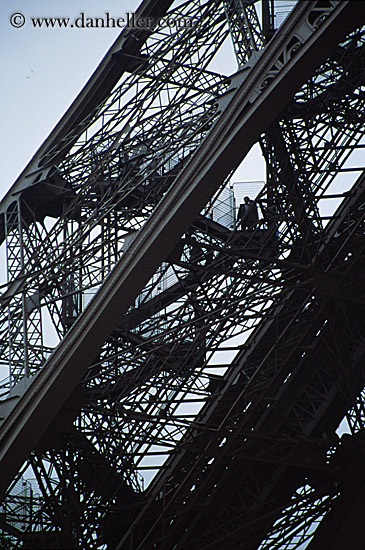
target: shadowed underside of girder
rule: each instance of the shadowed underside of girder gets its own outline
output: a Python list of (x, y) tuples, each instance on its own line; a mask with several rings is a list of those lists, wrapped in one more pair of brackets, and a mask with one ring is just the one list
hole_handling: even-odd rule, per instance
[[(3, 530), (29, 548), (233, 548), (295, 548), (311, 538), (319, 521), (318, 540), (325, 545), (334, 522), (351, 499), (363, 500), (362, 467), (355, 454), (362, 448), (362, 401), (365, 336), (361, 321), (365, 298), (363, 291), (365, 183), (360, 153), (364, 145), (364, 58), (363, 9), (359, 2), (300, 2), (268, 44), (272, 29), (262, 33), (254, 3), (228, 2), (172, 5), (169, 15), (190, 17), (197, 25), (119, 39), (104, 63), (18, 183), (17, 203), (10, 192), (3, 202), (11, 282), (2, 297), (7, 314), (2, 343), (13, 368), (14, 395), (23, 377), (38, 373), (21, 399), (8, 398), (1, 431), (2, 491), (10, 487), (3, 501)], [(233, 193), (227, 186), (228, 177), (258, 140), (267, 165), (267, 181), (256, 198), (259, 220), (247, 230), (235, 222)], [(231, 36), (240, 70), (231, 78), (219, 73), (212, 60)], [(39, 330), (42, 307), (47, 307), (60, 343), (51, 356)], [(35, 478), (32, 499), (16, 494), (17, 478), (26, 470)], [(350, 445), (334, 433), (346, 414), (352, 435)], [(87, 102), (104, 80), (110, 84), (103, 102)], [(145, 1), (141, 14), (156, 8)], [(95, 295), (85, 309), (87, 293)]]

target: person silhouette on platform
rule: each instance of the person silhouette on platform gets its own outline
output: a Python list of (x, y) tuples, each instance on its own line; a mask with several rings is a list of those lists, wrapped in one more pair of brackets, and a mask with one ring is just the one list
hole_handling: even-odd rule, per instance
[(258, 213), (257, 206), (254, 201), (247, 196), (244, 197), (244, 202), (240, 205), (238, 213), (238, 220), (240, 223), (242, 230), (253, 230), (257, 226), (258, 220)]

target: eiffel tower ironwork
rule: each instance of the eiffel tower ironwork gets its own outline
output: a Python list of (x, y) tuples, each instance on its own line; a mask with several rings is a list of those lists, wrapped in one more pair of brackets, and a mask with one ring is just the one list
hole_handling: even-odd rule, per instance
[[(9, 377), (2, 384), (0, 437), (1, 539), (4, 548), (59, 549), (63, 548), (159, 550), (363, 548), (365, 495), (364, 470), (365, 239), (364, 115), (365, 85), (364, 4), (355, 1), (317, 0), (296, 3), (282, 23), (283, 3), (271, 0), (190, 0), (183, 2), (144, 0), (135, 15), (140, 26), (125, 27), (84, 89), (1, 202), (1, 239), (7, 247), (8, 282), (2, 286), (0, 342), (2, 364), (9, 367)], [(249, 222), (237, 218), (238, 206), (232, 184), (235, 172), (254, 144), (260, 145), (268, 174), (251, 207), (259, 215)], [(231, 75), (221, 71), (230, 55), (237, 65)]]

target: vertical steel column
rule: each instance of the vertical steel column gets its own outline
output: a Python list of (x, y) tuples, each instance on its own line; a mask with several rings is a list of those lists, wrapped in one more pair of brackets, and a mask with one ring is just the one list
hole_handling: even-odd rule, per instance
[[(16, 203), (6, 212), (5, 221), (6, 243), (6, 252), (9, 288), (13, 287), (13, 295), (8, 305), (8, 322), (9, 330), (7, 350), (9, 366), (9, 375), (11, 379), (11, 385), (15, 385), (22, 376), (31, 376), (44, 361), (43, 344), (42, 323), (40, 305), (40, 294), (34, 282), (27, 286), (23, 282), (27, 264), (30, 259), (30, 250), (27, 241), (27, 233), (32, 231), (31, 226), (24, 223), (23, 206), (20, 196)], [(37, 228), (33, 227), (35, 233), (39, 238)], [(36, 236), (32, 235), (33, 245)]]
[[(9, 304), (8, 309), (8, 322), (9, 328), (8, 341), (9, 374), (12, 386), (22, 375), (29, 376), (29, 371), (27, 330), (25, 292), (23, 288), (21, 294), (16, 293)], [(6, 213), (5, 220), (6, 242), (7, 276), (9, 285), (22, 275), (24, 268), (24, 261), (22, 235), (21, 210), (20, 199)]]

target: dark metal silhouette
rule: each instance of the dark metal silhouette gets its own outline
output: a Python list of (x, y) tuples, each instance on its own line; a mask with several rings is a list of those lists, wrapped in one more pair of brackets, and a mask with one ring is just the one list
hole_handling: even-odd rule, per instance
[[(0, 343), (3, 361), (11, 366), (11, 377), (3, 385), (1, 443), (2, 542), (10, 548), (171, 549), (239, 548), (250, 549), (298, 548), (306, 542), (313, 549), (328, 547), (339, 522), (337, 547), (360, 548), (364, 528), (359, 516), (365, 491), (362, 473), (364, 389), (364, 251), (365, 179), (361, 153), (364, 146), (364, 16), (361, 2), (299, 2), (277, 31), (275, 20), (281, 8), (274, 2), (263, 2), (263, 31), (254, 1), (173, 2), (142, 2), (137, 17), (167, 17), (176, 25), (125, 29), (78, 98), (1, 203), (1, 235), (6, 241), (9, 282), (3, 286)], [(255, 220), (240, 226), (228, 181), (255, 142), (259, 142), (267, 167), (267, 182), (254, 200)], [(232, 38), (238, 68), (234, 75), (221, 74), (213, 60)], [(339, 423), (352, 435), (338, 437)]]

